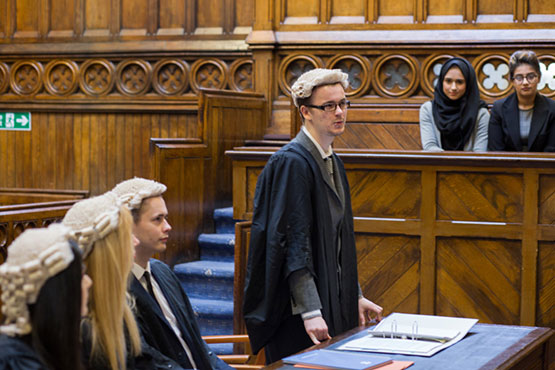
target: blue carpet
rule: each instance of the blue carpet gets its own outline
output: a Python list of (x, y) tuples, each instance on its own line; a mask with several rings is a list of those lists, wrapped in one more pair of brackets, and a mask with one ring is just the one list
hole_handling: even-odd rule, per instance
[[(216, 234), (201, 234), (198, 239), (201, 260), (175, 265), (174, 270), (190, 300), (196, 315), (200, 330), (202, 335), (228, 335), (233, 334), (233, 286), (234, 274), (235, 220), (233, 220), (233, 207), (214, 210), (214, 218)], [(210, 344), (211, 349), (218, 354), (233, 354), (233, 344)]]

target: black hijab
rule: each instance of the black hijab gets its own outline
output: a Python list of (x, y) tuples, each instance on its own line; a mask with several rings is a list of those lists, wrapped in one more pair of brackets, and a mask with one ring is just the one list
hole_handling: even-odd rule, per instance
[[(462, 58), (454, 57), (445, 62), (442, 67), (440, 73), (434, 92), (434, 99), (432, 103), (432, 108), (434, 121), (441, 135), (441, 142), (443, 150), (464, 150), (464, 145), (469, 139), (474, 129), (478, 112), (481, 107), (487, 107), (486, 103), (480, 99), (476, 76), (473, 68), (468, 61)], [(461, 71), (464, 77), (466, 84), (466, 89), (464, 95), (457, 100), (452, 100), (443, 93), (443, 82), (446, 74), (454, 66), (458, 67)]]

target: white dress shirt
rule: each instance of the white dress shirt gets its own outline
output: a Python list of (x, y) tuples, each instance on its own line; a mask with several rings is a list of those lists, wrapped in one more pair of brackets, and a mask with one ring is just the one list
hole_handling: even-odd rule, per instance
[(192, 366), (197, 370), (197, 367), (195, 363), (191, 352), (188, 346), (182, 337), (182, 335), (177, 323), (177, 320), (168, 303), (161, 289), (156, 280), (152, 275), (151, 271), (150, 262), (148, 262), (146, 270), (134, 262), (132, 270), (134, 275), (148, 293), (146, 278), (144, 275), (145, 271), (148, 271), (156, 301), (157, 301), (166, 319), (183, 347)]

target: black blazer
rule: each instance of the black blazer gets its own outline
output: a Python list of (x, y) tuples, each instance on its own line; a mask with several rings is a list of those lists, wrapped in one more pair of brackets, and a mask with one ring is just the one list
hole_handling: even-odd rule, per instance
[[(178, 279), (168, 266), (157, 260), (151, 258), (150, 263), (152, 276), (160, 287), (176, 319), (183, 338), (187, 344), (199, 369), (230, 369), (232, 368), (214, 354), (202, 339), (190, 302)], [(185, 368), (192, 368), (186, 353), (159, 306), (133, 275), (129, 290), (135, 298), (137, 322), (145, 340), (149, 345), (175, 361)]]
[[(506, 98), (496, 101), (492, 108), (489, 124), (488, 139), (488, 151), (522, 151), (523, 148), (520, 137), (519, 120), (518, 99), (515, 92)], [(555, 102), (537, 92), (534, 104), (534, 109), (528, 141), (528, 152), (555, 152)]]

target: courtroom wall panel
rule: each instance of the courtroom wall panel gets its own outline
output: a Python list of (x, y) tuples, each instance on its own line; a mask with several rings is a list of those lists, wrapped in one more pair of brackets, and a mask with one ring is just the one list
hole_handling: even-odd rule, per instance
[[(551, 210), (555, 188), (553, 155), (536, 153), (432, 153), (401, 151), (339, 150), (350, 183), (358, 261), (359, 280), (364, 294), (390, 312), (398, 311), (427, 314), (473, 317), (488, 323), (549, 326), (554, 327), (555, 270), (554, 265), (555, 216)], [(254, 186), (264, 164), (276, 148), (256, 148), (244, 147), (227, 153), (234, 161), (234, 218), (251, 219), (253, 210)]]
[[(465, 28), (473, 28), (477, 26), (498, 27), (506, 27), (514, 22), (538, 23), (540, 27), (555, 20), (555, 6), (540, 0), (505, 2), (490, 0), (455, 1), (419, 0), (414, 1), (360, 0), (355, 1), (337, 0), (328, 1), (322, 0), (312, 0), (300, 2), (293, 0), (276, 0), (275, 5), (275, 16), (274, 27), (278, 30), (289, 30), (299, 25), (303, 25), (305, 29), (344, 29), (346, 25), (360, 29), (365, 29), (378, 27), (386, 29), (391, 28), (410, 27), (415, 29), (430, 28), (435, 26)], [(258, 2), (270, 7), (275, 3), (267, 0)], [(256, 22), (263, 23), (258, 18)]]
[(5, 131), (0, 133), (0, 174), (0, 187), (38, 188), (47, 189), (88, 189), (91, 195), (97, 195), (111, 189), (114, 185), (123, 180), (135, 176), (153, 178), (153, 170), (150, 155), (150, 138), (196, 137), (198, 133), (196, 111), (179, 113), (96, 113), (32, 112), (32, 131)]
[(177, 39), (185, 37), (196, 39), (209, 39), (216, 35), (220, 38), (233, 39), (243, 39), (251, 28), (254, 17), (254, 0), (238, 0), (233, 2), (222, 0), (209, 0), (201, 2), (196, 0), (166, 0), (162, 1), (152, 0), (78, 0), (56, 1), (38, 0), (34, 1), (24, 0), (1, 0), (0, 5), (0, 42), (31, 42), (85, 41), (138, 40)]
[(379, 234), (373, 234), (369, 231), (359, 230), (356, 235), (358, 278), (362, 290), (366, 298), (386, 308), (388, 312), (418, 312), (420, 304), (420, 243), (418, 237), (410, 236)]

